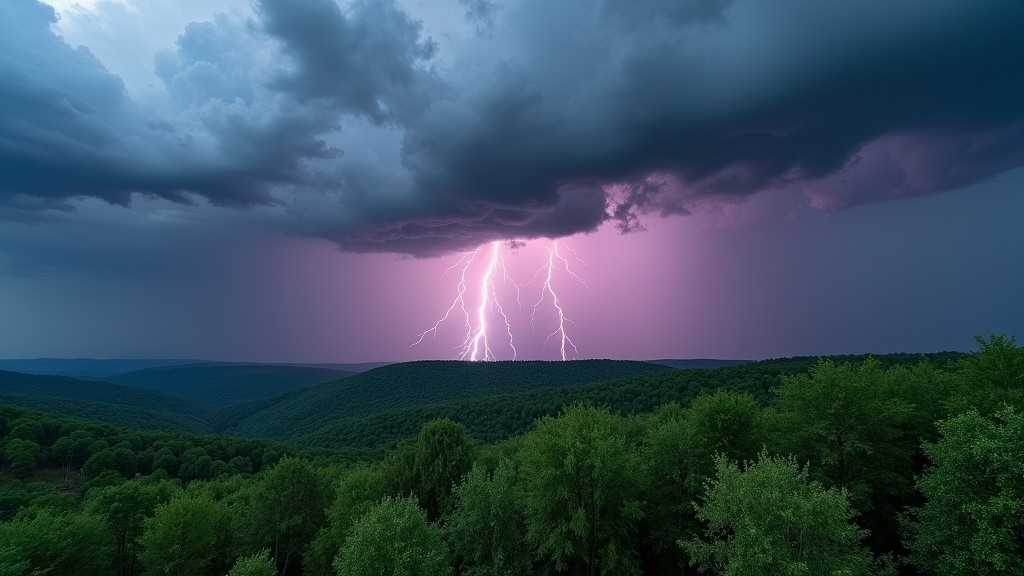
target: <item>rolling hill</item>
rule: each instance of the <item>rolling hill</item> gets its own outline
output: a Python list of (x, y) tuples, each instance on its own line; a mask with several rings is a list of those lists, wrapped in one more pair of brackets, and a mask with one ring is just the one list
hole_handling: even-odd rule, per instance
[(746, 360), (733, 360), (711, 359), (656, 359), (654, 360), (648, 360), (648, 362), (680, 369), (709, 368), (713, 368), (742, 365), (752, 361)]
[(80, 358), (71, 359), (65, 358), (38, 358), (34, 359), (6, 359), (0, 360), (0, 370), (30, 374), (66, 376), (75, 378), (101, 380), (109, 376), (130, 371), (165, 366), (199, 363), (203, 360), (169, 359), (102, 359)]
[(233, 404), (277, 396), (298, 389), (351, 376), (353, 373), (327, 368), (266, 364), (247, 364), (203, 363), (180, 366), (168, 366), (144, 369), (106, 377), (106, 381), (175, 395), (220, 408)]
[[(310, 446), (383, 450), (397, 441), (415, 436), (421, 426), (432, 419), (446, 417), (465, 425), (471, 436), (482, 442), (495, 442), (528, 431), (539, 417), (556, 414), (568, 404), (580, 400), (607, 406), (623, 415), (649, 412), (670, 401), (686, 406), (700, 393), (724, 389), (748, 393), (763, 403), (769, 402), (770, 389), (780, 384), (783, 375), (805, 372), (820, 359), (816, 357), (793, 357), (709, 368), (645, 370), (628, 362), (616, 367), (621, 375), (608, 377), (613, 371), (603, 361), (486, 363), (420, 362), (392, 365), (389, 369), (311, 388), (293, 395), (233, 406), (219, 412), (214, 421), (217, 429), (229, 434), (260, 437)], [(931, 354), (894, 354), (874, 356), (885, 366), (898, 364), (912, 365), (926, 359), (939, 367), (964, 355), (956, 352)], [(831, 356), (834, 361), (856, 363), (865, 360), (869, 355)], [(515, 382), (512, 376), (521, 368), (524, 376), (532, 372), (535, 379)], [(567, 377), (561, 381), (551, 377), (556, 373)], [(639, 375), (621, 374), (639, 368)], [(467, 389), (471, 382), (477, 382), (475, 389)]]
[(39, 396), (7, 394), (0, 393), (0, 405), (14, 406), (53, 416), (80, 419), (119, 427), (150, 431), (180, 432), (194, 434), (208, 434), (213, 432), (212, 425), (205, 419), (178, 413), (158, 411), (129, 405)]
[(674, 370), (663, 366), (637, 361), (583, 360), (567, 362), (530, 361), (477, 363), (452, 361), (422, 361), (388, 365), (340, 380), (295, 391), (282, 397), (233, 406), (218, 413), (214, 421), (216, 429), (227, 434), (275, 439), (290, 439), (315, 433), (329, 423), (379, 412), (469, 398), (474, 398), (546, 388), (555, 388)]
[(34, 375), (0, 370), (0, 403), (17, 406), (49, 414), (76, 417), (114, 425), (149, 430), (168, 430), (199, 433), (210, 432), (212, 428), (209, 420), (217, 409), (185, 398), (148, 390), (104, 382), (84, 380), (61, 376)]
[(104, 382), (77, 379), (68, 377), (25, 374), (0, 370), (0, 394), (56, 398), (71, 400), (99, 402), (111, 405), (132, 406), (162, 412), (180, 414), (205, 420), (214, 414), (215, 408), (182, 397), (134, 387)]

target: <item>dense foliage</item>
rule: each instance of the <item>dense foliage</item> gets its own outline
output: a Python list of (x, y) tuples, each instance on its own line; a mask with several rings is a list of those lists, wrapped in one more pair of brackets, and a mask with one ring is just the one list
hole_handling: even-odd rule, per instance
[[(952, 363), (879, 359), (771, 361), (709, 371), (675, 372), (559, 390), (587, 392), (501, 443), (480, 444), (460, 422), (432, 419), (377, 460), (360, 460), (360, 453), (296, 447), (260, 440), (127, 430), (0, 407), (0, 574), (255, 576), (329, 576), (349, 574), (802, 574), (1020, 574), (1024, 552), (1024, 469), (1024, 350), (1010, 338), (983, 339), (981, 351)], [(680, 397), (656, 403), (673, 390)]]
[[(585, 400), (597, 405), (608, 406), (614, 412), (624, 415), (650, 412), (669, 402), (687, 405), (703, 392), (724, 389), (749, 394), (763, 404), (769, 401), (771, 389), (781, 384), (782, 375), (803, 373), (810, 369), (819, 359), (802, 357), (744, 364), (740, 366), (707, 369), (663, 370), (648, 374), (584, 384), (570, 384), (554, 381), (547, 387), (512, 393), (501, 393), (443, 401), (450, 391), (429, 396), (430, 388), (425, 388), (414, 402), (398, 398), (392, 404), (375, 403), (379, 410), (359, 415), (345, 416), (352, 410), (325, 410), (305, 428), (292, 430), (283, 425), (264, 424), (259, 430), (271, 432), (268, 438), (312, 446), (380, 449), (393, 446), (397, 441), (415, 436), (420, 427), (433, 419), (448, 418), (465, 426), (471, 437), (482, 442), (493, 443), (530, 431), (539, 418), (557, 415), (564, 407), (575, 401)], [(893, 354), (873, 358), (883, 366), (912, 365), (927, 359), (942, 365), (963, 355), (954, 353), (923, 355)], [(258, 406), (253, 403), (254, 414), (271, 422), (276, 418), (299, 417), (274, 405), (272, 400)], [(562, 363), (536, 363), (538, 370), (554, 370), (567, 364), (587, 366), (584, 362)], [(840, 362), (863, 362), (868, 356), (835, 357)], [(349, 402), (348, 397), (322, 398), (325, 406), (332, 402)], [(495, 386), (480, 384), (481, 389), (502, 389), (509, 385)], [(430, 363), (411, 363), (413, 367)]]
[(176, 395), (129, 386), (96, 381), (88, 381), (61, 376), (33, 375), (4, 371), (0, 371), (0, 393), (7, 395), (41, 397), (58, 399), (97, 402), (109, 405), (143, 408), (148, 410), (194, 417), (205, 419), (211, 416), (215, 410), (211, 407)]
[[(216, 417), (217, 429), (226, 433), (292, 442), (300, 437), (319, 432), (326, 423), (397, 409), (467, 398), (476, 398), (543, 388), (556, 388), (637, 375), (671, 371), (668, 367), (642, 362), (602, 360), (586, 360), (568, 363), (531, 361), (482, 363), (447, 361), (425, 361), (388, 365), (337, 381), (303, 389), (270, 401), (260, 401), (233, 406)], [(418, 422), (409, 437), (424, 423)]]
[(114, 426), (144, 430), (171, 431), (200, 434), (213, 432), (213, 426), (206, 420), (199, 417), (165, 411), (160, 411), (128, 405), (112, 404), (97, 401), (65, 399), (52, 397), (28, 395), (0, 394), (0, 405), (18, 407), (38, 412), (75, 418)]

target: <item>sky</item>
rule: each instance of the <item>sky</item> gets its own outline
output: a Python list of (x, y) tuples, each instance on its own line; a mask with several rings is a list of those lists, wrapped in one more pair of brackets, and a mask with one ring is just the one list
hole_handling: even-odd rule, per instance
[(1024, 3), (1010, 1), (614, 0), (388, 0), (341, 2), (330, 0), (6, 0), (0, 4), (0, 357), (188, 358), (266, 362), (353, 362), (425, 359), (702, 358), (755, 359), (799, 355), (972, 350), (975, 334), (1024, 334), (1024, 34)]

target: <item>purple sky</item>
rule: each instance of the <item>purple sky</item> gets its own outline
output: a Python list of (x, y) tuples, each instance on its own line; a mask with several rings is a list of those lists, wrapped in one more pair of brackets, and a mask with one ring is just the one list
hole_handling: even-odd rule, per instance
[[(457, 292), (460, 254), (492, 241), (525, 241), (502, 249), (511, 280), (524, 286), (547, 260), (551, 237), (576, 251), (570, 263), (590, 289), (557, 271), (553, 278), (579, 358), (755, 358), (815, 354), (973, 349), (973, 333), (1024, 334), (1024, 66), (1024, 7), (1016, 3), (926, 2), (825, 4), (807, 1), (647, 0), (368, 2), (337, 4), (329, 0), (55, 2), (56, 13), (33, 0), (0, 4), (0, 225), (0, 358), (55, 357), (143, 358), (178, 357), (272, 362), (349, 362), (457, 357), (466, 333), (458, 314), (414, 348), (409, 346), (442, 316)], [(557, 318), (548, 298), (539, 305), (531, 328), (530, 307), (542, 294), (540, 281), (521, 287), (521, 309), (512, 283), (498, 286), (520, 359), (558, 358)], [(496, 358), (512, 357), (501, 318), (488, 312), (489, 338)], [(467, 271), (466, 303), (476, 327), (482, 256)]]

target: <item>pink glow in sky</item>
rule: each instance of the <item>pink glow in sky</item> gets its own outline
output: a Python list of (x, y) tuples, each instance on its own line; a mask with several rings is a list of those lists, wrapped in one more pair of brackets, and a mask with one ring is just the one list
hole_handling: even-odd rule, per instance
[[(973, 333), (1024, 334), (1024, 309), (1015, 305), (1024, 291), (1024, 229), (1018, 223), (1024, 208), (1024, 172), (1016, 171), (991, 182), (950, 193), (853, 208), (826, 217), (807, 207), (785, 212), (794, 202), (769, 196), (715, 212), (645, 221), (648, 231), (622, 235), (610, 224), (593, 234), (562, 238), (588, 265), (573, 268), (591, 288), (562, 274), (552, 275), (580, 358), (758, 358), (812, 354), (973, 349)], [(248, 229), (211, 228), (168, 217), (130, 228), (102, 216), (122, 209), (91, 202), (58, 234), (45, 227), (9, 226), (0, 231), (7, 245), (33, 246), (37, 255), (31, 265), (8, 259), (0, 283), (0, 306), (0, 357), (194, 358), (273, 362), (349, 362), (455, 358), (466, 334), (459, 322), (440, 325), (437, 336), (412, 347), (418, 335), (438, 321), (456, 294), (457, 277), (445, 271), (459, 260), (458, 254), (432, 259), (342, 253), (328, 241)], [(496, 283), (497, 294), (505, 297), (519, 359), (557, 359), (559, 345), (546, 340), (558, 317), (546, 304), (538, 308), (535, 331), (529, 325), (530, 305), (540, 297), (540, 282), (522, 289), (522, 310), (515, 304), (513, 287)], [(503, 250), (510, 279), (525, 285), (549, 257), (543, 241), (528, 241), (524, 247)], [(498, 332), (490, 342), (497, 358), (511, 357)], [(470, 284), (466, 309), (475, 312), (480, 292)]]

